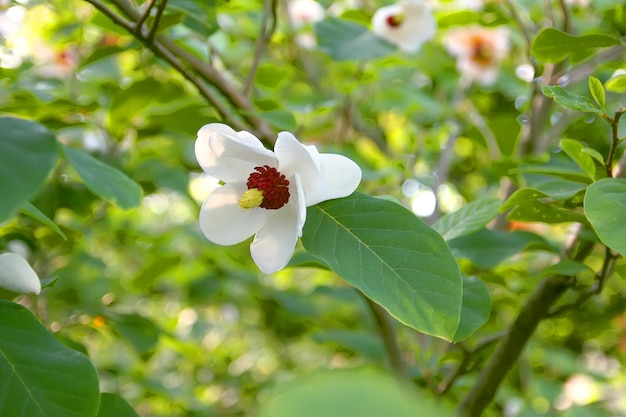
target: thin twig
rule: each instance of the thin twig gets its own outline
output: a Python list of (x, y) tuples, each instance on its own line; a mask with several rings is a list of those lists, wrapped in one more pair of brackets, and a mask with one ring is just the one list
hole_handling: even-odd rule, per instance
[(566, 3), (565, 0), (558, 0), (559, 5), (561, 10), (563, 19), (562, 26), (562, 30), (567, 33), (571, 33), (571, 32), (570, 13)]
[(613, 177), (613, 166), (615, 154), (618, 146), (620, 142), (619, 137), (619, 122), (621, 117), (626, 111), (626, 109), (620, 109), (619, 109), (614, 112), (614, 117), (609, 120), (612, 130), (612, 137), (611, 144), (609, 152), (606, 163), (606, 171), (608, 177)]
[(149, 0), (148, 6), (147, 6), (145, 11), (141, 14), (135, 25), (135, 29), (134, 34), (137, 35), (141, 35), (142, 31), (142, 27), (145, 22), (148, 18), (150, 14), (153, 7), (157, 0)]
[(168, 0), (161, 0), (156, 14), (155, 19), (150, 28), (146, 41), (148, 44), (152, 44), (154, 42), (154, 38), (159, 26), (161, 18), (166, 7)]
[(248, 95), (249, 94), (253, 84), (256, 72), (258, 68), (262, 54), (267, 44), (270, 40), (273, 34), (273, 32), (276, 26), (275, 22), (268, 28), (271, 19), (275, 19), (276, 13), (275, 9), (276, 5), (276, 2), (271, 0), (263, 0), (263, 15), (261, 23), (260, 32), (255, 46), (255, 50), (250, 70), (249, 71), (242, 90), (244, 95)]

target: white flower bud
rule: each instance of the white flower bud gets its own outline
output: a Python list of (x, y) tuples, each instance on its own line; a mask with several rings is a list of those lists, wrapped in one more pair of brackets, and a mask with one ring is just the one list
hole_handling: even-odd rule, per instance
[(39, 278), (35, 272), (25, 259), (19, 255), (14, 253), (5, 253), (0, 255), (0, 287), (13, 292), (24, 294), (39, 294), (41, 290), (41, 284)]

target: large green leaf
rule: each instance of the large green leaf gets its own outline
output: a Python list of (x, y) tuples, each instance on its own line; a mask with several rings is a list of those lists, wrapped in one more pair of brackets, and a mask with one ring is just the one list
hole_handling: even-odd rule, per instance
[(98, 417), (138, 417), (138, 415), (122, 397), (116, 394), (108, 393), (103, 393), (101, 396), (100, 406), (98, 414)]
[(60, 146), (65, 156), (74, 168), (89, 190), (103, 199), (110, 201), (125, 209), (136, 207), (140, 201), (142, 193), (141, 187), (135, 182), (118, 170), (102, 162), (81, 150), (60, 144)]
[(262, 404), (257, 417), (378, 417), (384, 416), (397, 417), (429, 417), (433, 416), (444, 417), (453, 415), (449, 406), (441, 401), (437, 401), (416, 389), (402, 386), (391, 376), (374, 369), (342, 369), (322, 372), (293, 380)]
[(348, 60), (365, 60), (384, 56), (396, 50), (394, 46), (375, 35), (364, 26), (355, 22), (329, 17), (315, 25), (315, 31), (320, 49), (326, 53), (332, 59), (337, 61)]
[(543, 94), (548, 97), (553, 99), (556, 103), (560, 104), (568, 108), (582, 112), (591, 112), (602, 116), (605, 112), (600, 108), (590, 99), (588, 97), (576, 95), (570, 93), (559, 86), (543, 86), (542, 89)]
[(407, 209), (394, 202), (356, 193), (346, 198), (331, 200), (309, 208), (302, 239), (305, 249), (324, 262), (340, 276), (386, 309), (400, 321), (422, 332), (451, 340), (456, 333), (459, 323), (463, 288), (459, 267), (442, 237), (426, 225)]
[(538, 61), (556, 63), (562, 61), (571, 55), (573, 61), (579, 61), (593, 54), (596, 49), (600, 48), (613, 46), (619, 44), (619, 40), (610, 36), (601, 34), (595, 34), (583, 36), (574, 36), (554, 28), (546, 28), (539, 33), (532, 44), (531, 53)]
[(449, 214), (442, 216), (431, 226), (436, 230), (447, 240), (451, 239), (480, 230), (483, 227), (490, 221), (497, 216), (501, 201), (495, 198), (487, 198), (474, 201)]
[(18, 304), (0, 300), (0, 415), (9, 417), (95, 417), (98, 412), (100, 398), (98, 378), (95, 370), (86, 356), (66, 347), (53, 337), (27, 309)]
[(49, 227), (54, 231), (60, 235), (65, 241), (67, 238), (65, 235), (56, 224), (36, 207), (27, 202), (22, 205), (19, 212), (36, 220)]
[(580, 166), (591, 179), (595, 179), (596, 171), (596, 167), (593, 158), (589, 153), (583, 150), (587, 148), (580, 142), (572, 139), (562, 139), (559, 143), (562, 150), (575, 162)]
[(453, 341), (458, 342), (470, 336), (472, 333), (485, 324), (489, 317), (491, 310), (491, 299), (489, 289), (483, 281), (476, 277), (467, 277), (463, 276), (463, 299), (460, 324), (454, 337)]
[(9, 218), (12, 214), (38, 191), (57, 161), (58, 155), (56, 148), (54, 135), (43, 126), (34, 122), (12, 117), (0, 117), (0, 223)]
[(596, 232), (600, 240), (610, 248), (620, 253), (622, 255), (626, 257), (626, 179), (616, 178), (607, 178), (598, 181), (588, 187), (584, 201), (584, 211), (586, 216)]

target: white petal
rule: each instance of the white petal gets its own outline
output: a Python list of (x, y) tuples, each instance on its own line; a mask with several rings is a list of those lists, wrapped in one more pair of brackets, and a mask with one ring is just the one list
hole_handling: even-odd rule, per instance
[(243, 209), (237, 203), (247, 188), (244, 182), (236, 182), (227, 184), (214, 190), (205, 201), (201, 209), (199, 222), (202, 231), (209, 241), (222, 245), (232, 245), (241, 242), (256, 233), (263, 225), (267, 218), (267, 210), (259, 208)]
[(356, 190), (361, 180), (362, 174), (360, 167), (355, 162), (344, 156), (335, 154), (319, 154), (320, 171), (322, 187), (318, 188), (315, 192), (306, 192), (306, 207), (311, 206), (323, 201), (331, 199), (344, 197), (349, 195)]
[(13, 253), (5, 253), (0, 256), (0, 287), (13, 292), (24, 294), (39, 294), (41, 290), (41, 283), (36, 273), (24, 258), (17, 254)]
[(305, 146), (298, 141), (293, 134), (286, 132), (280, 132), (275, 145), (275, 152), (279, 162), (279, 171), (288, 178), (298, 173), (302, 188), (307, 199), (309, 194), (316, 194), (321, 192), (322, 185), (319, 162), (315, 159), (319, 154), (314, 146)]
[[(383, 7), (377, 10), (372, 19), (372, 23), (373, 31), (379, 36), (395, 44), (402, 50), (409, 53), (416, 52), (421, 46), (425, 42), (434, 36), (436, 29), (436, 22), (428, 4), (424, 1), (404, 1), (395, 5)], [(399, 26), (391, 26), (388, 22), (388, 18), (397, 15), (403, 15), (403, 20)]]
[(271, 214), (268, 218), (266, 222), (256, 235), (250, 247), (252, 257), (255, 262), (262, 272), (268, 274), (276, 272), (283, 268), (289, 261), (295, 248), (298, 238), (302, 232), (299, 219), (301, 215), (306, 216), (306, 208), (304, 213), (300, 213), (299, 204), (296, 198), (292, 198), (287, 205)]
[(265, 148), (260, 140), (247, 131), (236, 132), (227, 125), (216, 123), (203, 126), (199, 131), (195, 146), (195, 152), (198, 162), (205, 172), (225, 182), (238, 181), (245, 181), (253, 171), (255, 167), (266, 165), (277, 167), (277, 160), (273, 152)]

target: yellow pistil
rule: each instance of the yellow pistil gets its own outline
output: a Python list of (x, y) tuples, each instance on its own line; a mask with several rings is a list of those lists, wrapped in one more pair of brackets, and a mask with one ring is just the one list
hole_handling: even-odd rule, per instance
[(260, 206), (263, 201), (263, 191), (256, 188), (251, 188), (246, 191), (243, 195), (239, 201), (239, 206), (245, 209), (255, 208)]

